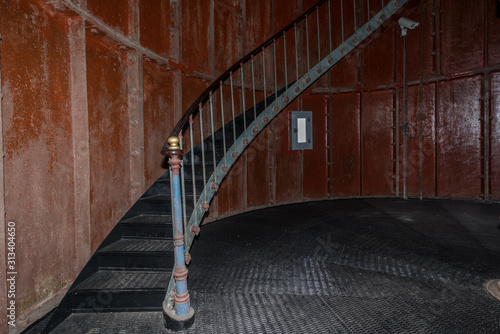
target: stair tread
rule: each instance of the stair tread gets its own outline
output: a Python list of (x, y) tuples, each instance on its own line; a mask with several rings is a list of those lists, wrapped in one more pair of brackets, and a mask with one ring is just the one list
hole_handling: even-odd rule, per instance
[(144, 289), (153, 289), (166, 290), (170, 278), (171, 272), (169, 271), (138, 271), (116, 270), (100, 270), (77, 286), (77, 291), (88, 290), (121, 290)]
[(159, 240), (145, 239), (128, 239), (124, 238), (119, 240), (108, 246), (99, 251), (100, 253), (115, 252), (173, 252), (173, 241), (170, 239)]
[(168, 201), (169, 204), (170, 202), (170, 198), (171, 198), (170, 194), (157, 194), (155, 195), (148, 196), (140, 199), (142, 200), (140, 201), (155, 202), (161, 202)]
[(128, 224), (136, 223), (147, 224), (163, 224), (167, 225), (171, 224), (172, 218), (171, 220), (171, 215), (149, 214), (142, 214), (135, 216), (122, 221), (121, 220), (122, 225), (123, 223)]

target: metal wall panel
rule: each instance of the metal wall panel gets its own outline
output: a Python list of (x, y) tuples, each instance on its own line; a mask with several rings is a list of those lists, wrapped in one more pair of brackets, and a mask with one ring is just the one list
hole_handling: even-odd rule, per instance
[(378, 91), (376, 92), (362, 94), (362, 105), (361, 120), (362, 136), (361, 143), (362, 151), (361, 155), (362, 163), (362, 196), (392, 196), (394, 189), (394, 176), (393, 151), (393, 91)]
[(441, 60), (442, 72), (446, 74), (466, 71), (475, 68), (482, 68), (484, 65), (484, 1), (459, 1), (441, 0), (440, 20), (441, 24), (439, 28), (441, 35)]
[(129, 160), (131, 153), (129, 147), (129, 133), (127, 72), (128, 68), (126, 53), (100, 36), (88, 34), (87, 39), (88, 104), (89, 114), (91, 179), (92, 250), (96, 249), (115, 224), (127, 210), (131, 204), (127, 195), (130, 191), (130, 185), (128, 181), (130, 179)]
[(448, 198), (474, 198), (479, 199), (481, 195), (481, 140), (481, 105), (480, 101), (481, 93), (481, 87), (480, 76), (467, 78), (439, 83), (437, 127), (438, 163), (437, 170), (438, 180), (438, 196)]
[(209, 52), (209, 40), (207, 32), (209, 31), (210, 19), (210, 1), (202, 0), (190, 0), (188, 6), (185, 2), (182, 6), (182, 14), (181, 21), (186, 24), (182, 24), (181, 43), (181, 58), (183, 64), (193, 70), (208, 74), (210, 67), (208, 54)]
[(140, 26), (140, 41), (142, 45), (165, 57), (171, 56), (171, 45), (173, 41), (173, 34), (179, 33), (173, 28), (174, 23), (171, 19), (171, 15), (175, 13), (175, 6), (173, 11), (169, 0), (144, 0), (139, 2), (139, 8), (140, 18), (139, 22)]
[(245, 47), (244, 54), (248, 53), (256, 47), (261, 44), (271, 36), (271, 9), (272, 7), (268, 1), (245, 1), (245, 23), (244, 27), (245, 35)]
[[(432, 12), (433, 10), (432, 1), (422, 2), (423, 10), (418, 10), (407, 17), (419, 23), (419, 26), (412, 30), (408, 30), (407, 41), (407, 53), (408, 79), (410, 82), (419, 80), (422, 74), (423, 78), (427, 78), (431, 76), (433, 71), (434, 35), (435, 37)], [(399, 25), (396, 26), (397, 64), (397, 81), (403, 83), (403, 60), (404, 44), (403, 37), (400, 37), (401, 31)]]
[(275, 181), (276, 204), (281, 203), (294, 202), (302, 199), (301, 187), (302, 183), (302, 159), (300, 151), (291, 151), (289, 148), (289, 111), (296, 110), (300, 110), (300, 105), (299, 100), (295, 100), (273, 120), (271, 124), (272, 140), (274, 139), (276, 151), (274, 152), (275, 166)]
[(133, 38), (134, 40), (138, 35), (138, 28), (137, 23), (138, 15), (137, 11), (138, 9), (136, 0), (122, 1), (124, 0), (108, 0), (104, 1), (100, 0), (86, 0), (87, 8), (91, 13), (99, 18), (106, 24), (116, 29), (124, 34)]
[(332, 159), (332, 183), (331, 196), (336, 197), (348, 197), (361, 195), (361, 163), (360, 140), (360, 94), (356, 93), (352, 94), (334, 94), (331, 103), (331, 140), (330, 147)]
[(361, 52), (363, 68), (363, 84), (369, 87), (393, 83), (394, 81), (394, 76), (395, 48), (394, 41), (396, 31), (392, 29), (377, 39)]
[(500, 201), (500, 73), (496, 72), (491, 76), (491, 83), (492, 95), (490, 116), (491, 131), (490, 148), (491, 152), (490, 171), (491, 178), (490, 179), (490, 188), (491, 200)]
[(328, 188), (328, 184), (327, 180), (328, 176), (327, 155), (326, 143), (327, 137), (326, 113), (328, 106), (328, 100), (322, 95), (306, 95), (302, 97), (303, 105), (302, 110), (313, 112), (313, 123), (312, 127), (313, 135), (313, 150), (303, 150), (303, 165), (302, 178), (303, 197), (309, 199), (318, 199), (327, 197)]
[[(408, 97), (408, 118), (410, 126), (410, 137), (415, 137), (412, 139), (408, 138), (407, 187), (407, 192), (409, 197), (419, 197), (421, 188), (423, 197), (432, 197), (436, 196), (435, 183), (436, 185), (435, 138), (435, 84), (430, 84), (421, 87), (417, 86), (409, 86)], [(400, 169), (399, 188), (401, 193), (403, 189), (403, 166), (402, 162), (403, 152), (403, 136), (401, 131), (399, 131), (400, 155)], [(403, 92), (400, 93), (400, 123), (403, 124), (404, 116)]]
[(214, 46), (215, 68), (216, 74), (221, 74), (238, 60), (242, 56), (241, 51), (241, 40), (242, 30), (241, 15), (238, 14), (241, 12), (240, 4), (238, 1), (228, 0), (214, 0), (214, 26)]
[(497, 17), (497, 12), (498, 0), (486, 0), (487, 24), (487, 38), (486, 40), (488, 60), (487, 66), (492, 66), (496, 65), (500, 63), (500, 26), (499, 22), (500, 18)]
[[(174, 113), (170, 111), (174, 110), (175, 88), (176, 81), (174, 73), (164, 67), (153, 62), (143, 60), (143, 107), (144, 157), (145, 181), (146, 185), (152, 184), (165, 170), (165, 157), (158, 153), (161, 151), (167, 133), (171, 130), (174, 125)], [(131, 126), (139, 126), (139, 124), (132, 123)]]
[(269, 190), (270, 178), (270, 174), (268, 173), (269, 163), (268, 148), (269, 132), (269, 128), (266, 128), (252, 143), (248, 149), (246, 154), (247, 172), (247, 187), (246, 191), (247, 195), (247, 207), (256, 207), (268, 205), (272, 195)]
[[(83, 28), (79, 19), (68, 19), (62, 14), (55, 12), (49, 4), (26, 1), (1, 1), (0, 12), (2, 95), (3, 150), (4, 188), (1, 192), (5, 206), (5, 222), (14, 222), (16, 226), (16, 270), (19, 274), (16, 278), (16, 318), (29, 311), (57, 292), (62, 291), (81, 268), (81, 259), (75, 252), (80, 246), (83, 254), (89, 254), (88, 234), (84, 233), (89, 221), (80, 226), (79, 214), (88, 219), (80, 209), (78, 200), (82, 199), (82, 208), (85, 200), (79, 197), (75, 188), (81, 177), (88, 177), (85, 167), (81, 166), (82, 175), (76, 175), (74, 168), (77, 160), (86, 150), (85, 143), (75, 139), (75, 134), (80, 132), (85, 124), (75, 124), (75, 112), (83, 112), (73, 98), (73, 77), (75, 66), (82, 67), (83, 63), (75, 63), (76, 59), (83, 60), (83, 52), (77, 53), (68, 37), (74, 29)], [(82, 35), (75, 35), (72, 43), (83, 42)], [(77, 189), (87, 195), (88, 189)], [(3, 281), (1, 291), (7, 285)], [(6, 254), (2, 248), (2, 257)]]
[(216, 208), (218, 215), (223, 216), (240, 212), (245, 210), (246, 206), (246, 192), (243, 190), (247, 188), (246, 164), (247, 156), (243, 153), (232, 167), (231, 171), (221, 185), (217, 195), (217, 206)]

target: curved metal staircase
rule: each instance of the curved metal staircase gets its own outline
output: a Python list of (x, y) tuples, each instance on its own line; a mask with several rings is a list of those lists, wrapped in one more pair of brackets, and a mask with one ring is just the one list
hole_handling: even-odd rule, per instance
[[(73, 314), (92, 312), (112, 312), (163, 311), (169, 328), (180, 329), (187, 327), (194, 318), (190, 315), (189, 296), (187, 289), (187, 271), (184, 263), (190, 261), (189, 250), (212, 200), (220, 185), (238, 158), (265, 127), (285, 108), (338, 62), (356, 49), (362, 47), (378, 36), (382, 26), (394, 21), (389, 18), (405, 9), (413, 8), (416, 0), (376, 1), (361, 1), (367, 8), (358, 12), (354, 0), (354, 17), (347, 19), (344, 15), (344, 1), (340, 1), (340, 13), (333, 12), (331, 0), (322, 0), (257, 48), (241, 59), (224, 73), (193, 103), (173, 130), (161, 153), (169, 156), (172, 169), (155, 182), (121, 220), (97, 250), (46, 324), (43, 333), (51, 332), (63, 321)], [(334, 45), (333, 29), (337, 29), (338, 45)], [(188, 147), (183, 162), (179, 159)], [(349, 31), (355, 31), (347, 38), (343, 38)], [(361, 12), (374, 14), (360, 17)], [(347, 27), (347, 21), (353, 21), (353, 26)]]

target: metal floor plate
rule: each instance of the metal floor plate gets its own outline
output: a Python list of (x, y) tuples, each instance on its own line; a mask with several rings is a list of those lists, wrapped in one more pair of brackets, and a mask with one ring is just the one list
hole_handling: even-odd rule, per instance
[[(377, 200), (356, 199), (314, 202), (271, 208), (229, 218), (204, 226), (192, 249), (188, 284), (196, 317), (194, 325), (185, 333), (441, 333), (500, 333), (500, 302), (489, 295), (485, 288), (485, 283), (500, 276), (500, 250), (492, 245), (500, 245), (500, 205), (430, 200), (425, 201), (385, 199)], [(56, 329), (53, 333), (164, 333), (161, 314), (157, 312), (142, 313), (73, 314)]]

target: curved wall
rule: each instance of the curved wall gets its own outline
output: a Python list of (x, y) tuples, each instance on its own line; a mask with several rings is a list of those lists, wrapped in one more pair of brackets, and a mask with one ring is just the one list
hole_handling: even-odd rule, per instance
[[(279, 115), (252, 145), (223, 184), (209, 214), (210, 220), (257, 208), (316, 199), (355, 197), (403, 197), (403, 137), (399, 128), (403, 123), (403, 40), (400, 36), (399, 26), (393, 26), (366, 48), (338, 65), (310, 90)], [(500, 201), (500, 74), (500, 41), (496, 2), (492, 0), (473, 2), (465, 1), (429, 0), (422, 2), (410, 18), (421, 23), (416, 29), (408, 32), (408, 115), (413, 139), (408, 140), (408, 197), (413, 198), (442, 198)], [(300, 152), (288, 150), (288, 112), (292, 110), (313, 110), (314, 150)], [(333, 26), (333, 38), (340, 41), (340, 30)], [(364, 15), (362, 6), (358, 6), (358, 23)]]
[[(188, 3), (174, 0), (73, 0), (79, 9), (71, 10), (61, 1), (11, 0), (0, 1), (0, 80), (3, 99), (0, 105), (0, 152), (4, 156), (0, 169), (0, 207), (6, 214), (0, 217), (0, 247), (4, 250), (6, 223), (16, 222), (16, 265), (17, 275), (16, 306), (18, 326), (25, 326), (52, 308), (99, 244), (136, 199), (165, 171), (163, 158), (159, 153), (168, 132), (191, 103), (220, 72), (315, 3), (311, 0), (248, 1), (244, 0), (193, 0)], [(288, 112), (283, 112), (253, 143), (222, 186), (208, 215), (211, 219), (271, 205), (327, 198), (401, 195), (401, 138), (396, 125), (401, 123), (402, 87), (402, 42), (395, 27), (361, 52), (342, 62), (288, 109), (314, 111), (314, 151), (294, 152), (288, 150)], [(434, 197), (500, 200), (500, 124), (499, 31), (494, 0), (471, 1), (427, 0), (411, 18), (421, 22), (418, 29), (409, 33), (410, 120), (422, 134), (409, 143), (409, 195)], [(0, 305), (6, 305), (6, 285), (0, 284)], [(5, 282), (6, 258), (0, 259), (0, 279)], [(334, 39), (340, 41), (339, 19), (334, 17)], [(358, 17), (365, 16), (362, 1), (358, 1)], [(369, 0), (372, 11), (381, 2)], [(0, 326), (5, 326), (5, 317), (0, 317)]]

